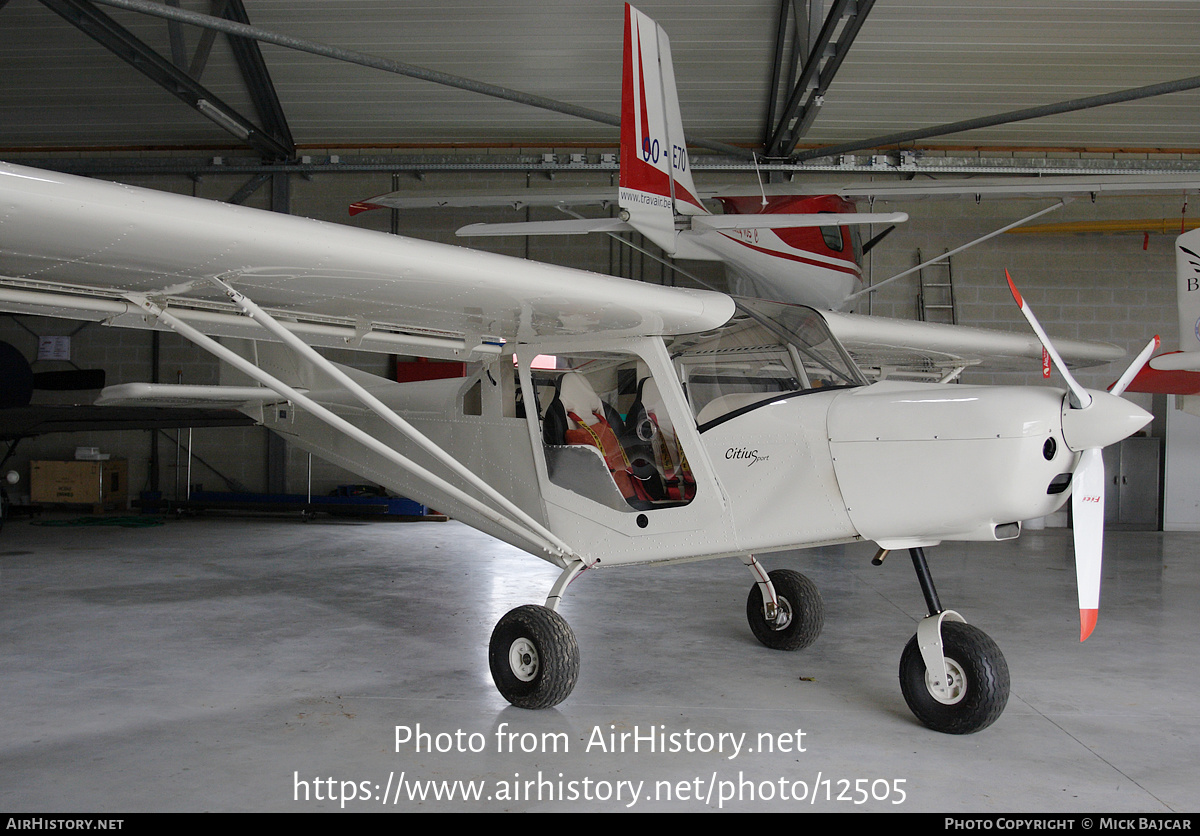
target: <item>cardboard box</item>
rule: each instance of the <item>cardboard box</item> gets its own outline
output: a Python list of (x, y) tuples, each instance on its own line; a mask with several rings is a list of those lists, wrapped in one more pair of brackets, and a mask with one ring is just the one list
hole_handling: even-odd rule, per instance
[(31, 498), (33, 502), (85, 504), (126, 508), (128, 495), (127, 476), (127, 462), (123, 460), (103, 461), (31, 461)]

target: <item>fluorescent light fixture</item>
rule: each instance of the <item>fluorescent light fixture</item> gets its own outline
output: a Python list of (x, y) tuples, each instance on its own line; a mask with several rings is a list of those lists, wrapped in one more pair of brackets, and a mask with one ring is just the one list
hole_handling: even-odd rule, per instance
[(197, 109), (204, 115), (219, 126), (243, 140), (247, 140), (251, 133), (244, 125), (229, 114), (215, 106), (205, 99), (199, 99), (196, 103)]

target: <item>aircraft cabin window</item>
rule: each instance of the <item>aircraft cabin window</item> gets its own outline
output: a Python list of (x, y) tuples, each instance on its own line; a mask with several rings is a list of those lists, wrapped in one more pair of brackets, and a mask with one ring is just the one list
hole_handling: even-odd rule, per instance
[(841, 253), (844, 248), (843, 226), (821, 226), (819, 227), (826, 246), (832, 251)]
[(739, 301), (738, 310), (732, 320), (714, 332), (677, 338), (668, 346), (679, 372), (700, 431), (767, 403), (783, 398), (827, 389), (864, 385), (865, 379), (829, 331), (822, 316), (806, 307), (746, 299)]
[(635, 357), (595, 353), (584, 356), (559, 357), (560, 369), (533, 372), (539, 404), (546, 404), (540, 418), (549, 479), (554, 483), (621, 512), (644, 511), (689, 504), (697, 489), (671, 417), (664, 407), (657, 384)]

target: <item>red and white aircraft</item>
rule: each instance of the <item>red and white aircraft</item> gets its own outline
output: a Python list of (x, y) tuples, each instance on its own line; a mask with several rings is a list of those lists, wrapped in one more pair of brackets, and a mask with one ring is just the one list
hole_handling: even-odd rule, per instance
[[(905, 213), (859, 213), (851, 202), (835, 194), (813, 196), (724, 193), (697, 189), (692, 177), (677, 94), (668, 37), (656, 22), (627, 4), (622, 78), (621, 163), (617, 201), (621, 217), (521, 223), (475, 224), (459, 229), (460, 236), (533, 235), (639, 232), (673, 258), (724, 262), (738, 294), (835, 309), (862, 286), (861, 245), (854, 225), (904, 222)], [(425, 199), (401, 192), (377, 196), (351, 205), (351, 214), (382, 207), (541, 205), (567, 207), (614, 203), (611, 192), (556, 192), (510, 195), (451, 195)], [(713, 214), (703, 204), (708, 198), (721, 201), (725, 214)]]
[[(457, 231), (461, 237), (639, 232), (673, 258), (723, 262), (733, 294), (843, 311), (871, 289), (863, 287), (861, 225), (903, 223), (905, 213), (857, 213), (854, 201), (993, 196), (1042, 197), (1200, 190), (1200, 177), (1189, 175), (1024, 178), (823, 184), (805, 184), (806, 194), (797, 194), (792, 186), (700, 188), (695, 185), (686, 148), (668, 37), (652, 19), (627, 4), (623, 61), (620, 173), (618, 194), (605, 190), (530, 190), (508, 194), (468, 192), (427, 195), (399, 190), (352, 204), (351, 215), (375, 208), (414, 209), (480, 207), (556, 207), (563, 210), (591, 205), (619, 205), (619, 217), (467, 225)], [(866, 325), (853, 315), (829, 314), (829, 326), (871, 378), (897, 376), (944, 381), (983, 361), (994, 367), (1025, 368), (1043, 356), (1041, 344), (1028, 335), (875, 317)], [(1123, 356), (1119, 349), (1099, 344), (1055, 339), (1059, 352), (1072, 367), (1110, 362)], [(720, 203), (723, 214), (710, 213), (705, 201)], [(972, 243), (978, 243), (1012, 227), (1013, 223)]]

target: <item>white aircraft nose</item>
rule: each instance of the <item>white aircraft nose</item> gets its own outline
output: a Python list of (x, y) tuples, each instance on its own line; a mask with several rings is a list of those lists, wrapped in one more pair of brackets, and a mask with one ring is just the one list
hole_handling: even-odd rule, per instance
[(1089, 448), (1101, 448), (1120, 441), (1138, 431), (1152, 420), (1153, 416), (1145, 410), (1122, 398), (1103, 391), (1088, 390), (1092, 397), (1092, 402), (1088, 407), (1080, 409), (1071, 408), (1065, 401), (1062, 416), (1063, 437), (1067, 445), (1072, 451), (1079, 452)]

